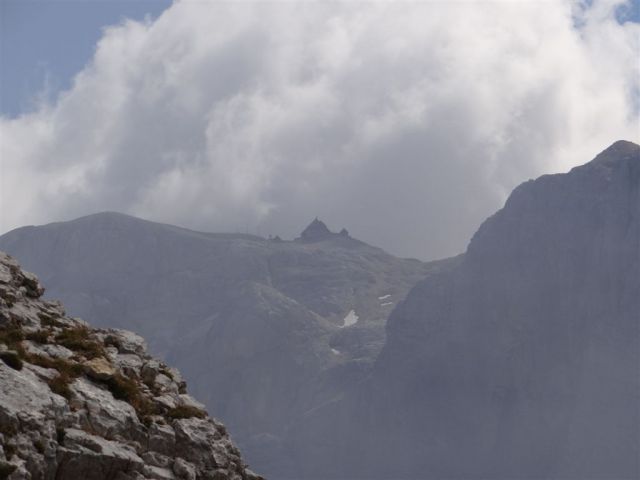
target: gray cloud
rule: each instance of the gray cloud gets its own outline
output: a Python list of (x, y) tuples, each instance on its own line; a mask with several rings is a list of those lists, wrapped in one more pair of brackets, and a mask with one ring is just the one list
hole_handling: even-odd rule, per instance
[(193, 228), (217, 231), (248, 231), (292, 237), (316, 214), (335, 228), (346, 226), (356, 236), (401, 255), (434, 258), (461, 252), (479, 223), (501, 205), (509, 191), (521, 181), (546, 172), (561, 171), (589, 159), (617, 138), (637, 139), (639, 124), (632, 99), (638, 95), (638, 24), (617, 24), (612, 13), (620, 2), (600, 1), (587, 10), (569, 2), (329, 3), (226, 3), (181, 1), (174, 4), (153, 23), (128, 22), (107, 29), (90, 64), (78, 74), (71, 89), (30, 115), (0, 120), (2, 185), (0, 231), (26, 224), (66, 219), (100, 210), (116, 210)]

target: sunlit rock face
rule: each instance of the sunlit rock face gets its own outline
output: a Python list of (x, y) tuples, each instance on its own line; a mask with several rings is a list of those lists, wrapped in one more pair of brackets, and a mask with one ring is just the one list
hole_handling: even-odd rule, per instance
[(640, 147), (630, 142), (617, 142), (589, 163), (564, 174), (544, 176), (517, 187), (502, 209), (482, 224), (459, 263), (420, 282), (389, 317), (387, 342), (368, 381), (355, 388), (346, 398), (308, 416), (307, 427), (296, 433), (308, 443), (319, 437), (313, 454), (306, 446), (301, 462), (309, 475), (327, 472), (339, 477), (334, 465), (323, 465), (321, 458), (336, 458), (353, 478), (544, 478), (567, 479), (639, 478), (640, 440)]
[(122, 330), (92, 328), (80, 319), (68, 317), (60, 303), (40, 299), (44, 290), (35, 276), (22, 270), (16, 260), (0, 251), (0, 478), (11, 480), (34, 479), (85, 480), (193, 480), (200, 478), (227, 480), (259, 480), (263, 479), (248, 470), (222, 424), (208, 416), (203, 406), (187, 394), (186, 385), (179, 372), (149, 355), (143, 339), (134, 333)]
[(440, 262), (430, 266), (416, 260), (399, 259), (342, 233), (334, 233), (316, 218), (294, 242), (239, 234), (213, 234), (196, 232), (113, 213), (103, 213), (69, 222), (19, 229), (0, 237), (0, 246), (16, 256), (29, 269), (37, 273), (48, 286), (48, 297), (62, 299), (71, 314), (90, 319), (97, 326), (127, 328), (145, 336), (151, 351), (180, 368), (197, 398), (204, 402), (226, 425), (251, 466), (268, 476), (297, 471), (286, 444), (289, 433), (307, 413), (341, 396), (348, 387), (365, 379), (384, 344), (386, 321), (394, 305), (403, 299), (412, 286), (430, 272), (440, 269)]

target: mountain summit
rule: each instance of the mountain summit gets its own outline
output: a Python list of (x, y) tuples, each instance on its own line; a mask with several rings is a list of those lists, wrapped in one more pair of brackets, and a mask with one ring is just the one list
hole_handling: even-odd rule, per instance
[(320, 220), (316, 217), (303, 231), (300, 236), (299, 239), (303, 241), (315, 241), (324, 239), (332, 236), (333, 234), (328, 228), (325, 223)]
[(624, 160), (633, 159), (637, 160), (640, 156), (640, 145), (626, 140), (620, 140), (615, 142), (609, 147), (595, 157), (596, 158), (587, 164), (587, 165), (599, 163), (619, 163)]

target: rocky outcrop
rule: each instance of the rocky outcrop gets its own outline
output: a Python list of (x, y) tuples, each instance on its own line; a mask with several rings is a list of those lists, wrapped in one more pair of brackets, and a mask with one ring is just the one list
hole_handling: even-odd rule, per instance
[(113, 329), (93, 329), (81, 320), (66, 316), (61, 303), (39, 299), (44, 290), (35, 276), (22, 270), (14, 259), (0, 251), (0, 406), (0, 478), (17, 479), (96, 480), (190, 480), (201, 479), (257, 480), (261, 478), (248, 470), (222, 424), (208, 416), (203, 406), (189, 396), (179, 372), (148, 355), (143, 338), (128, 331)]
[(303, 241), (315, 241), (327, 238), (333, 235), (333, 234), (328, 228), (325, 223), (321, 221), (316, 217), (303, 231), (300, 236), (299, 239)]
[(329, 240), (339, 240), (341, 237), (350, 241), (346, 243), (342, 240), (342, 245), (349, 245), (350, 242), (353, 245), (362, 245), (362, 243), (350, 237), (348, 230), (346, 228), (342, 228), (339, 233), (335, 233), (330, 230), (325, 223), (316, 217), (301, 233), (299, 237), (295, 240), (298, 242), (309, 243), (319, 242)]

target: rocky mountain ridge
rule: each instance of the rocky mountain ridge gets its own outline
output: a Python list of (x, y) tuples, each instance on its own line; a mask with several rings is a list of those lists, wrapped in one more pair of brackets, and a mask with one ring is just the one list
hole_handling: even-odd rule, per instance
[(179, 372), (147, 354), (144, 340), (134, 333), (116, 329), (94, 329), (80, 319), (67, 317), (60, 302), (41, 300), (44, 290), (35, 276), (22, 270), (14, 259), (0, 251), (0, 396), (0, 478), (12, 480), (43, 479), (70, 480), (197, 480), (258, 480), (262, 478), (248, 470), (222, 424), (207, 415), (204, 406), (187, 394), (186, 385)]
[(242, 234), (222, 234), (197, 232), (114, 213), (101, 213), (68, 222), (17, 229), (0, 237), (0, 248), (17, 257), (28, 270), (33, 271), (48, 285), (48, 296), (62, 299), (68, 311), (82, 318), (90, 318), (94, 326), (124, 328), (138, 332), (148, 341), (151, 351), (178, 368), (188, 380), (194, 394), (222, 419), (251, 465), (267, 476), (281, 476), (284, 470), (296, 471), (285, 443), (290, 431), (306, 413), (340, 396), (347, 388), (366, 377), (383, 345), (388, 314), (416, 282), (442, 267), (442, 263), (426, 264), (416, 260), (397, 258), (354, 238), (345, 231), (334, 234), (319, 218), (310, 224), (297, 240), (268, 239)]

